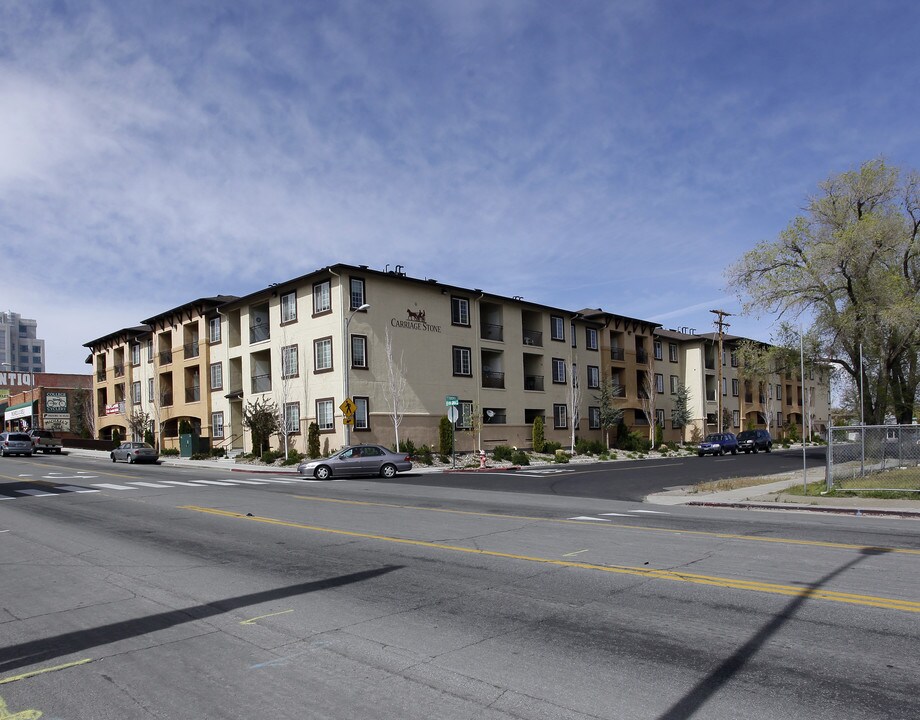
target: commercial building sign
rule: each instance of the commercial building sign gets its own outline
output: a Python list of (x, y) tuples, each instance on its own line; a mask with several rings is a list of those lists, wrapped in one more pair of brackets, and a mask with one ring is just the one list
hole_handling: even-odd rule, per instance
[(71, 430), (70, 415), (54, 414), (51, 415), (45, 414), (43, 419), (44, 429), (61, 432), (68, 432)]
[(33, 376), (29, 373), (25, 373), (6, 371), (2, 371), (0, 374), (0, 385), (10, 386), (31, 387), (33, 384)]
[(391, 326), (429, 332), (441, 332), (441, 326), (427, 323), (425, 315), (425, 310), (421, 309), (415, 311), (407, 309), (407, 320), (400, 320), (396, 318), (392, 318), (390, 322)]
[(68, 414), (68, 396), (66, 392), (54, 391), (46, 391), (44, 399), (45, 404), (44, 411), (44, 415), (63, 414)]

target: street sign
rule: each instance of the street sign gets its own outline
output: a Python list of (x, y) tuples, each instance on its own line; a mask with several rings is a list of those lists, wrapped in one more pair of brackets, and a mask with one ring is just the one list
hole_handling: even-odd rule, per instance
[(355, 423), (355, 419), (353, 415), (347, 415), (343, 416), (342, 421), (343, 425), (354, 425)]
[(459, 409), (455, 406), (449, 406), (447, 412), (447, 417), (451, 423), (455, 423), (459, 416)]
[(356, 409), (356, 405), (351, 398), (346, 398), (339, 406), (340, 409), (346, 417), (352, 417), (355, 413)]
[(445, 397), (445, 405), (448, 407), (454, 407), (459, 406), (459, 399), (457, 396), (449, 395)]

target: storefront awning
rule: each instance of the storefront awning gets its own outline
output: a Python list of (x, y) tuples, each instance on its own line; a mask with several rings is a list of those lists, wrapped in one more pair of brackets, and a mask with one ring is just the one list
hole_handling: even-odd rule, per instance
[(7, 421), (31, 416), (32, 414), (33, 402), (26, 402), (9, 407), (4, 413), (4, 419)]

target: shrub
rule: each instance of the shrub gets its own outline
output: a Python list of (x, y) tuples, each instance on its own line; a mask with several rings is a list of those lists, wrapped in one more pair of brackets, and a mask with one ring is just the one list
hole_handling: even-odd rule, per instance
[(154, 436), (151, 430), (147, 429), (144, 433), (144, 442), (145, 442), (152, 446), (154, 445)]
[(283, 456), (283, 452), (275, 450), (269, 450), (261, 453), (261, 461), (265, 464), (273, 464), (277, 460)]
[(210, 449), (210, 456), (219, 458), (226, 456), (226, 449), (223, 447), (215, 447)]
[(114, 428), (112, 432), (112, 442), (120, 444), (122, 439), (120, 431), (118, 428)]
[(569, 455), (564, 450), (556, 449), (554, 456), (554, 462), (561, 464), (565, 464), (569, 463)]
[(603, 461), (611, 459), (607, 452), (602, 452), (598, 457), (598, 459)]
[(794, 443), (798, 442), (800, 438), (799, 429), (795, 423), (788, 425), (786, 429), (787, 433), (787, 439), (789, 443)]
[(190, 460), (205, 460), (210, 459), (211, 456), (207, 453), (195, 453), (190, 456)]
[(295, 450), (290, 450), (288, 454), (288, 458), (282, 461), (282, 465), (285, 466), (298, 465), (305, 457), (299, 452)]
[(544, 445), (543, 452), (549, 454), (555, 454), (562, 447), (560, 442), (554, 441), (545, 441)]
[(628, 433), (626, 436), (618, 438), (617, 448), (629, 452), (634, 452), (647, 453), (651, 446), (649, 440), (635, 433)]
[(320, 454), (319, 430), (317, 422), (310, 422), (308, 429), (308, 454), (311, 459), (319, 458)]
[(188, 419), (184, 419), (179, 422), (178, 429), (180, 435), (188, 435), (193, 433), (193, 427), (191, 423)]
[(410, 456), (414, 456), (418, 451), (416, 447), (411, 439), (409, 439), (400, 442), (398, 448), (393, 448), (398, 452), (404, 452)]
[(577, 454), (598, 455), (605, 452), (606, 450), (605, 446), (599, 441), (593, 440), (577, 439), (575, 449)]
[(514, 452), (511, 447), (503, 445), (497, 445), (492, 452), (492, 456), (495, 461), (505, 461), (503, 460), (511, 461)]
[(163, 450), (159, 453), (163, 456), (177, 456), (180, 454), (178, 448), (167, 448)]
[(515, 450), (512, 455), (511, 462), (516, 465), (523, 466), (529, 465), (529, 459), (527, 455), (524, 451), (520, 450)]
[(433, 454), (431, 449), (428, 445), (424, 445), (419, 448), (417, 457), (418, 461), (424, 464), (429, 465), (433, 464)]
[(323, 457), (330, 457), (330, 450), (329, 437), (325, 437), (323, 443), (323, 448), (322, 453)]
[(452, 424), (447, 416), (442, 416), (439, 422), (439, 442), (438, 451), (441, 456), (447, 456), (452, 450), (452, 441), (453, 431)]
[(544, 424), (543, 416), (538, 415), (534, 419), (532, 431), (532, 443), (534, 452), (538, 453), (542, 453), (546, 451), (545, 445)]

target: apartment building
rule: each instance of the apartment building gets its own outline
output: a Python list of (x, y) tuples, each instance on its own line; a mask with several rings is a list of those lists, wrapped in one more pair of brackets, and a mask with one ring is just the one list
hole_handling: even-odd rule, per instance
[[(744, 370), (737, 348), (746, 338), (733, 335), (723, 335), (721, 357), (719, 351), (719, 337), (717, 333), (698, 334), (660, 328), (655, 331), (656, 387), (660, 395), (659, 404), (663, 411), (659, 417), (664, 420), (664, 440), (689, 441), (720, 430), (737, 433), (745, 429), (764, 428), (780, 438), (792, 424), (800, 431), (804, 420), (807, 433), (821, 433), (826, 430), (830, 411), (830, 372), (828, 366), (806, 366), (804, 385), (799, 379), (799, 368), (781, 368), (762, 377), (755, 377)], [(676, 428), (671, 420), (680, 384), (688, 388), (691, 422), (685, 429)]]

